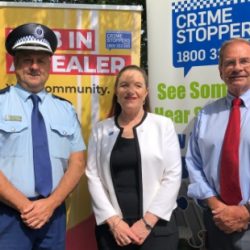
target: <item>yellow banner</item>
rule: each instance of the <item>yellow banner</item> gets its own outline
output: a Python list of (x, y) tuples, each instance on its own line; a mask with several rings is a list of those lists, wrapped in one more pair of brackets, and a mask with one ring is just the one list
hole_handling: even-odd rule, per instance
[[(0, 68), (0, 89), (16, 83), (12, 59), (5, 50), (5, 39), (9, 31), (22, 23), (33, 22), (40, 23), (46, 25), (55, 31), (58, 41), (58, 48), (52, 59), (51, 72), (49, 80), (46, 85), (46, 90), (71, 101), (75, 107), (82, 125), (85, 142), (87, 143), (92, 124), (100, 119), (105, 118), (109, 110), (115, 76), (122, 67), (128, 64), (140, 64), (141, 14), (142, 7), (138, 6), (78, 5), (66, 5), (44, 4), (36, 3), (35, 5), (23, 3), (23, 4), (2, 2), (0, 6), (0, 54), (1, 67)], [(90, 217), (91, 213), (90, 202), (85, 178), (73, 193), (68, 201), (68, 229), (72, 228)]]

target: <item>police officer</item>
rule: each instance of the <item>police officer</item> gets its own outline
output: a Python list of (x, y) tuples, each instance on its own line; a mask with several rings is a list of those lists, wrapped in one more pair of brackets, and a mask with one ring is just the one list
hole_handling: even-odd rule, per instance
[(82, 138), (80, 125), (73, 107), (69, 102), (46, 92), (44, 87), (49, 76), (51, 58), (57, 47), (57, 39), (53, 31), (44, 25), (35, 23), (29, 23), (19, 26), (9, 33), (6, 40), (6, 50), (13, 58), (17, 82), (15, 86), (8, 87), (0, 91), (0, 250), (15, 250), (47, 249), (60, 250), (65, 249), (65, 238), (66, 226), (64, 201), (78, 183), (84, 171), (85, 162), (84, 155), (85, 145)]

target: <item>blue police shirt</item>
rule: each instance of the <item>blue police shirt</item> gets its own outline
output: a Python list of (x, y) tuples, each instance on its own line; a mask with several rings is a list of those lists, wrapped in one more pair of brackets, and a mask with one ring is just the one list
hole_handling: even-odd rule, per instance
[[(0, 169), (14, 186), (28, 197), (35, 197), (38, 195), (34, 188), (34, 178), (33, 157), (31, 129), (31, 114), (33, 107), (32, 101), (29, 97), (31, 93), (27, 91), (17, 84), (0, 93)], [(43, 115), (47, 130), (49, 149), (52, 167), (53, 190), (56, 188), (63, 175), (68, 165), (68, 160), (71, 153), (84, 150), (86, 148), (82, 137), (80, 125), (75, 111), (72, 105), (65, 100), (62, 100), (44, 91), (42, 91), (38, 94), (41, 99), (39, 106), (40, 111)]]
[[(220, 164), (221, 150), (228, 121), (231, 107), (231, 103), (234, 97), (228, 93), (227, 97), (218, 100), (208, 105), (199, 113), (189, 141), (189, 144), (186, 156), (186, 162), (189, 174), (190, 184), (188, 188), (188, 195), (194, 198), (203, 200), (212, 196), (220, 196)], [(240, 161), (240, 165), (239, 169), (240, 173), (240, 184), (243, 200), (239, 203), (244, 204), (250, 200), (250, 120), (250, 89), (240, 97), (244, 103), (241, 107), (241, 129), (239, 155)]]

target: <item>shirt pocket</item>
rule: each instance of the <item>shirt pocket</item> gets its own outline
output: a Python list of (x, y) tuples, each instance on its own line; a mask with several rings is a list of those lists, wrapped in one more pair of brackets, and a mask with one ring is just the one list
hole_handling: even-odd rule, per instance
[(0, 156), (3, 157), (18, 157), (22, 156), (25, 152), (25, 146), (27, 141), (28, 135), (28, 125), (25, 123), (17, 123), (13, 122), (3, 123), (0, 122)]
[(70, 155), (71, 151), (71, 141), (73, 137), (73, 128), (69, 126), (61, 124), (50, 124), (51, 134), (51, 155), (57, 158), (59, 158), (68, 159)]

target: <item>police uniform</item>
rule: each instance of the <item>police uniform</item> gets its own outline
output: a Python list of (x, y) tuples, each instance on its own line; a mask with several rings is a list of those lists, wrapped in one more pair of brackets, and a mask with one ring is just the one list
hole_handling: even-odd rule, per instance
[[(30, 93), (17, 84), (7, 89), (0, 94), (0, 166), (1, 170), (8, 179), (13, 181), (14, 186), (28, 197), (37, 197), (38, 195), (34, 188), (34, 174), (32, 152), (32, 141), (30, 129), (31, 127), (31, 114), (33, 106), (32, 101), (29, 97)], [(80, 151), (84, 149), (79, 122), (76, 117), (76, 114), (71, 104), (56, 97), (44, 91), (37, 94), (41, 99), (39, 108), (44, 118), (47, 130), (52, 169), (53, 189), (57, 186), (65, 171), (66, 170), (70, 153)]]
[[(18, 84), (4, 89), (0, 91), (0, 169), (12, 184), (27, 197), (32, 200), (39, 199), (39, 195), (35, 189), (35, 185), (33, 159), (33, 152), (31, 128), (31, 116), (33, 105), (30, 97), (30, 93)], [(45, 123), (47, 132), (49, 151), (52, 169), (52, 176), (53, 184), (52, 191), (56, 188), (68, 166), (68, 160), (71, 153), (85, 150), (85, 145), (82, 138), (80, 125), (75, 111), (72, 105), (67, 101), (50, 94), (43, 90), (37, 94), (40, 98), (39, 109), (43, 116)], [(60, 250), (65, 248), (65, 231), (66, 227), (65, 218), (65, 208), (64, 204), (57, 208), (54, 213), (49, 222), (40, 229), (35, 230), (27, 227), (21, 220), (19, 212), (0, 202), (0, 250), (16, 249), (20, 250), (35, 249), (56, 249)], [(6, 40), (6, 49), (10, 55), (15, 55), (16, 51), (25, 50), (35, 50), (44, 51), (53, 54), (57, 46), (57, 40), (54, 32), (45, 26), (40, 24), (29, 23), (20, 26), (13, 30), (8, 36)], [(53, 248), (47, 246), (51, 245), (51, 241), (53, 241)], [(18, 246), (14, 246), (18, 240)]]

